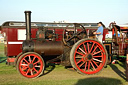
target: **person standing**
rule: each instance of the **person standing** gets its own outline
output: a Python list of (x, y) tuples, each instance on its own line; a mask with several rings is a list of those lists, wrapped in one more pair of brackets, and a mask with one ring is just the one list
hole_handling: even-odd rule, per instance
[(103, 35), (103, 29), (105, 26), (102, 22), (98, 22), (100, 23), (96, 23), (98, 24), (98, 28), (97, 31), (93, 33), (93, 34), (97, 35), (97, 39), (102, 43)]

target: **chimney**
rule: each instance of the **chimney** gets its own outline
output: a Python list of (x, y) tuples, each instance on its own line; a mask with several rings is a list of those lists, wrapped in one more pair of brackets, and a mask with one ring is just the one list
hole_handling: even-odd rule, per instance
[(31, 11), (25, 11), (24, 14), (25, 12), (25, 16), (26, 28), (26, 40), (31, 40)]

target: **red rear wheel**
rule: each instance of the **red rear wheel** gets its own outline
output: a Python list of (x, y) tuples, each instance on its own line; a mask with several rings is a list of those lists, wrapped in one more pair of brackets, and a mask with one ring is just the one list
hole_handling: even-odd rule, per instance
[(34, 52), (29, 52), (22, 54), (19, 59), (17, 63), (17, 68), (21, 75), (23, 75), (25, 77), (30, 78), (34, 78), (39, 76), (43, 73), (44, 69), (44, 61), (40, 55)]
[(79, 73), (86, 74), (93, 74), (98, 73), (101, 69), (102, 71), (102, 69), (106, 63), (108, 55), (104, 46), (99, 41), (92, 39), (83, 39), (81, 40), (76, 43), (75, 44), (72, 48), (70, 54), (70, 60), (72, 65)]

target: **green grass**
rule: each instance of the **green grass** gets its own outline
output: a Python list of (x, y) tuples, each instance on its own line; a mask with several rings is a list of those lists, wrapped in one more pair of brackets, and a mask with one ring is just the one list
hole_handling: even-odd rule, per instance
[(3, 52), (4, 48), (4, 44), (2, 43), (0, 43), (0, 63), (6, 60), (6, 58), (4, 54), (4, 50)]
[(2, 43), (0, 43), (0, 50), (1, 52), (4, 48), (4, 44)]
[[(120, 62), (118, 63), (120, 64), (109, 65), (105, 68), (99, 73), (95, 75), (82, 75), (76, 72), (77, 71), (72, 71), (65, 69), (65, 67), (60, 65), (50, 66), (46, 68), (45, 72), (46, 73), (38, 78), (34, 79), (29, 79), (22, 76), (17, 72), (15, 67), (6, 65), (6, 63), (5, 62), (1, 62), (0, 65), (0, 85), (128, 85), (128, 84), (125, 80), (125, 67), (124, 63)], [(3, 49), (3, 44), (0, 44), (0, 57), (4, 57), (6, 60), (6, 58), (2, 51)], [(53, 69), (52, 70), (52, 71), (49, 70)]]

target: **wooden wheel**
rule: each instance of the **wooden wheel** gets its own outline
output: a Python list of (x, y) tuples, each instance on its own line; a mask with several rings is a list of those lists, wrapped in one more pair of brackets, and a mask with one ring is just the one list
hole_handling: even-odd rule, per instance
[(103, 69), (107, 62), (108, 56), (107, 52), (104, 46), (99, 41), (92, 39), (83, 39), (79, 41), (75, 44), (74, 45), (71, 50), (70, 55), (70, 60), (71, 64), (79, 73), (86, 74), (93, 74), (97, 73)]

